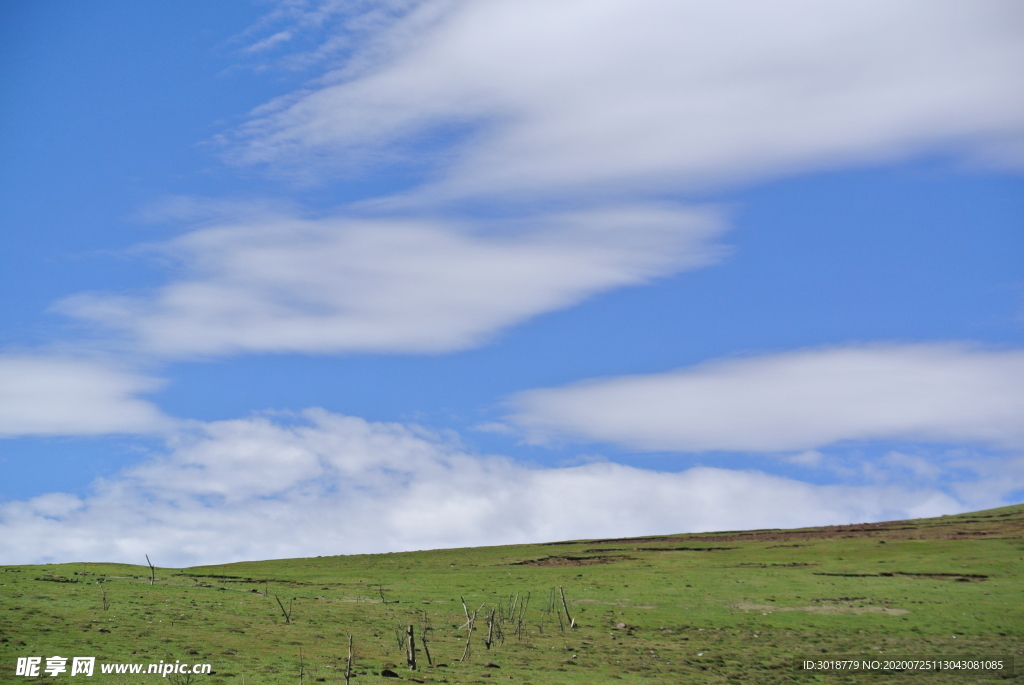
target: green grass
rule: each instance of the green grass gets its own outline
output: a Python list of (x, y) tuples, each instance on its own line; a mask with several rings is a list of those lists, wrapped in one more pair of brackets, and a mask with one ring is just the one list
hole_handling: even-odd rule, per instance
[[(1024, 505), (965, 515), (882, 524), (780, 531), (756, 531), (238, 563), (185, 569), (157, 569), (153, 586), (146, 566), (92, 563), (0, 567), (0, 671), (5, 681), (25, 681), (13, 675), (17, 656), (98, 656), (98, 663), (176, 660), (213, 663), (214, 674), (197, 678), (212, 685), (298, 685), (301, 665), (303, 685), (343, 683), (348, 634), (353, 635), (356, 655), (353, 683), (391, 682), (378, 674), (390, 667), (406, 681), (465, 683), (769, 683), (812, 682), (959, 683), (1024, 681), (1024, 677), (923, 673), (813, 675), (795, 670), (792, 659), (801, 656), (868, 655), (1017, 656), (1017, 673), (1024, 673)], [(506, 620), (504, 642), (485, 649), (486, 613), (516, 594), (531, 594), (520, 637)], [(428, 645), (436, 666), (430, 667), (422, 650), (417, 671), (408, 670), (395, 631), (413, 623), (418, 639), (425, 621), (431, 626)], [(561, 630), (556, 613), (548, 611), (553, 588), (563, 588), (578, 627)], [(472, 611), (482, 606), (468, 659), (461, 663), (466, 634), (462, 596)], [(158, 682), (157, 675), (104, 675), (98, 674), (84, 682)], [(75, 682), (66, 674), (33, 682)], [(287, 623), (275, 596), (292, 612)]]

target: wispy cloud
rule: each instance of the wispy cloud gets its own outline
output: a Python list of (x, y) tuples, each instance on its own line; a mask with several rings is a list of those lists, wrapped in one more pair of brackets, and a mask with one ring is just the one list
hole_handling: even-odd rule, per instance
[(154, 433), (169, 429), (173, 423), (152, 404), (137, 396), (160, 386), (160, 381), (106, 362), (69, 356), (34, 354), (0, 354), (0, 437), (64, 435), (95, 435), (117, 433)]
[(638, 450), (706, 451), (717, 450), (765, 452), (807, 450), (849, 440), (888, 440), (987, 444), (999, 448), (1020, 448), (1024, 442), (1024, 351), (993, 351), (953, 345), (876, 345), (808, 350), (709, 363), (665, 373), (594, 380), (564, 387), (526, 391), (512, 398), (510, 420), (534, 440), (562, 437), (612, 442)]
[(723, 228), (715, 212), (649, 204), (535, 216), (517, 220), (461, 222), (443, 220), (354, 218), (303, 219), (278, 214), (253, 216), (196, 230), (156, 249), (183, 262), (184, 273), (149, 297), (82, 295), (64, 301), (59, 309), (124, 333), (139, 350), (165, 357), (242, 352), (439, 352), (473, 347), (507, 327), (537, 314), (568, 307), (607, 289), (644, 283), (656, 277), (707, 264), (721, 251), (711, 241)]
[(378, 37), (400, 22), (407, 26), (416, 24), (415, 17), (424, 14), (422, 10), (425, 4), (428, 15), (434, 13), (446, 3), (426, 3), (421, 0), (325, 0), (312, 2), (305, 0), (280, 0), (255, 23), (229, 41), (240, 46), (242, 56), (262, 59), (257, 69), (302, 70), (333, 62), (344, 57), (352, 58), (355, 51), (364, 54), (374, 53)]
[(374, 423), (311, 409), (293, 420), (258, 418), (203, 424), (180, 436), (168, 454), (96, 484), (94, 494), (84, 498), (59, 493), (0, 505), (0, 555), (7, 563), (93, 559), (139, 563), (147, 553), (159, 564), (180, 565), (248, 559), (358, 553), (628, 535), (836, 523), (952, 513), (964, 509), (958, 501), (938, 490), (888, 486), (818, 486), (756, 472), (698, 468), (680, 473), (663, 473), (609, 463), (595, 463), (568, 468), (528, 469), (505, 458), (473, 456), (412, 426)]
[[(595, 0), (503, 0), (492, 2), (425, 2), (379, 34), (371, 47), (322, 80), (260, 112), (243, 130), (233, 160), (304, 174), (403, 159), (428, 168), (425, 184), (410, 193), (420, 201), (514, 194), (612, 193), (631, 196), (866, 162), (885, 161), (927, 151), (966, 151), (969, 155), (1018, 154), (1001, 162), (1024, 165), (1024, 83), (1019, 77), (1024, 58), (1020, 3), (996, 0), (968, 3), (946, 0), (818, 2), (811, 0), (704, 2), (693, 0), (641, 0), (626, 3)], [(473, 132), (453, 139), (452, 129)]]

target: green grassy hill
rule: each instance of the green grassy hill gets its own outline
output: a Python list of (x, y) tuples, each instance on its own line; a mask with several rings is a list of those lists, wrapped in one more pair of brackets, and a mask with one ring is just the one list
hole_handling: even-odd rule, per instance
[[(390, 682), (379, 674), (387, 668), (406, 681), (441, 683), (604, 683), (971, 682), (1024, 681), (1024, 558), (1024, 504), (984, 512), (922, 520), (791, 530), (764, 530), (239, 563), (183, 569), (156, 568), (154, 585), (148, 567), (97, 563), (0, 567), (0, 673), (7, 682), (159, 682), (158, 675), (102, 675), (100, 664), (118, 662), (209, 662), (214, 672), (205, 676), (169, 675), (170, 684), (250, 685), (344, 683), (349, 634), (354, 644), (353, 683)], [(795, 657), (830, 658), (849, 653), (876, 660), (903, 654), (936, 658), (1016, 656), (1017, 672), (983, 675), (952, 671), (879, 674), (807, 673), (794, 668)], [(14, 675), (17, 657), (98, 656), (96, 675), (26, 678)], [(418, 669), (409, 669), (401, 637), (413, 624)], [(477, 612), (468, 656), (461, 662), (468, 632), (463, 597), (469, 613)]]

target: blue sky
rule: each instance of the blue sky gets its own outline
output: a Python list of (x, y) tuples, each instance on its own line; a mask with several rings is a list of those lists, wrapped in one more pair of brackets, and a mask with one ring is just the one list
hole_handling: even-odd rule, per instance
[(803, 525), (939, 514), (1024, 501), (1024, 17), (1015, 2), (738, 3), (382, 0), (375, 2), (234, 2), (194, 8), (111, 2), (98, 7), (31, 2), (5, 4), (0, 34), (0, 261), (0, 557), (6, 561), (137, 560), (147, 549), (170, 564), (747, 527)]

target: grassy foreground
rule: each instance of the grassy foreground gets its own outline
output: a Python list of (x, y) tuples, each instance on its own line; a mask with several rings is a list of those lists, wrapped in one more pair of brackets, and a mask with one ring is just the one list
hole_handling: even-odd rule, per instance
[[(211, 662), (214, 673), (207, 676), (169, 676), (170, 685), (344, 684), (349, 634), (354, 644), (352, 683), (395, 682), (379, 675), (387, 668), (406, 681), (441, 683), (775, 683), (804, 682), (939, 683), (1024, 682), (1024, 505), (962, 515), (888, 523), (790, 530), (767, 530), (237, 563), (184, 569), (156, 569), (152, 586), (148, 567), (97, 563), (0, 567), (0, 677), (4, 682), (75, 683), (68, 673), (29, 679), (13, 674), (19, 656), (97, 656), (96, 675), (84, 683), (161, 682), (158, 675), (102, 675), (98, 665), (109, 662)], [(878, 659), (899, 655), (936, 658), (1016, 656), (1016, 672), (986, 675), (953, 672), (809, 673), (794, 668), (794, 657), (826, 658), (849, 654)], [(400, 637), (413, 624), (418, 668), (411, 671)], [(463, 662), (467, 633), (463, 597), (470, 614), (478, 610), (469, 653)], [(485, 646), (491, 609), (495, 626), (490, 649)], [(421, 646), (424, 627), (433, 667)], [(559, 587), (576, 627), (569, 626)]]

